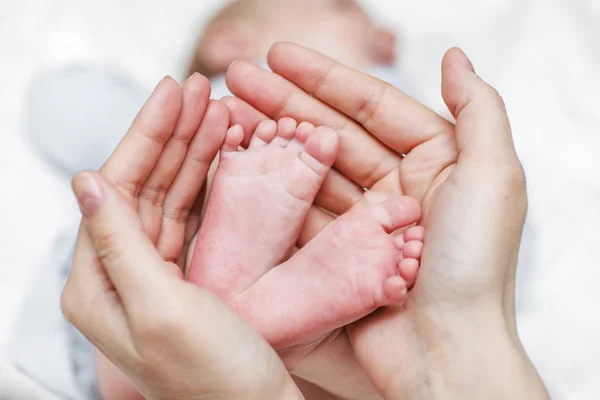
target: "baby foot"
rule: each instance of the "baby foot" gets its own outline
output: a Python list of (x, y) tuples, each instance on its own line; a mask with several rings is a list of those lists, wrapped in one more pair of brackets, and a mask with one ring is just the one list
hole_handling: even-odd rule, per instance
[(308, 212), (337, 154), (339, 139), (334, 131), (325, 127), (316, 128), (305, 123), (298, 126), (293, 119), (283, 118), (279, 122), (265, 121), (258, 126), (247, 151), (237, 150), (244, 136), (241, 126), (234, 126), (228, 131), (214, 178), (205, 214), (188, 273), (189, 280), (211, 291), (223, 299), (228, 300), (247, 289), (274, 266), (286, 259), (296, 241)]
[(408, 285), (413, 285), (417, 274), (422, 248), (423, 227), (410, 228), (397, 237), (393, 232), (411, 225), (420, 218), (420, 208), (415, 199), (408, 197), (397, 197), (367, 209), (354, 211), (340, 217), (326, 228), (288, 261), (268, 272), (248, 289), (233, 299), (230, 304), (243, 316), (278, 350), (299, 345), (306, 347), (319, 343), (334, 330), (362, 318), (380, 307), (403, 301), (407, 295)]

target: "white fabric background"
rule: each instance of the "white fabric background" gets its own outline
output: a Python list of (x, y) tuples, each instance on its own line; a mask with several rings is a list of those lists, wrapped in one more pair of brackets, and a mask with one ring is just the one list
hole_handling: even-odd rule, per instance
[[(600, 234), (600, 82), (600, 3), (596, 0), (562, 0), (410, 1), (376, 0), (366, 1), (377, 16), (385, 16), (384, 21), (398, 28), (401, 35), (402, 75), (409, 77), (413, 95), (446, 116), (439, 92), (439, 63), (445, 49), (456, 44), (467, 50), (480, 74), (500, 90), (506, 100), (517, 144), (528, 174), (530, 194), (529, 226), (534, 233), (533, 262), (522, 266), (519, 277), (519, 318), (522, 340), (556, 399), (600, 399), (600, 321), (597, 307), (600, 302), (600, 264), (596, 250)], [(41, 160), (24, 133), (23, 103), (33, 76), (73, 63), (110, 66), (133, 76), (148, 90), (165, 74), (182, 77), (189, 52), (203, 21), (220, 1), (216, 0), (107, 0), (100, 2), (85, 0), (0, 0), (0, 358), (23, 297), (48, 257), (59, 234), (77, 225), (77, 212), (66, 180), (53, 173)]]

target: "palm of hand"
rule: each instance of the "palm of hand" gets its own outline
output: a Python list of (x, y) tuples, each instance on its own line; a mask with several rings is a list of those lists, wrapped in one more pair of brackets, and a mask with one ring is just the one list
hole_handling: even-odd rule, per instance
[[(203, 393), (221, 393), (228, 398), (279, 398), (281, 389), (286, 387), (289, 376), (272, 350), (246, 323), (215, 297), (195, 286), (184, 281), (180, 267), (173, 263), (186, 253), (185, 247), (199, 226), (203, 194), (202, 188), (210, 166), (219, 151), (228, 126), (228, 111), (223, 103), (209, 100), (210, 89), (207, 79), (196, 74), (189, 79), (182, 89), (171, 78), (166, 78), (157, 88), (137, 117), (127, 134), (101, 170), (104, 177), (118, 188), (133, 215), (131, 221), (140, 225), (164, 261), (164, 267), (178, 279), (160, 281), (166, 293), (161, 299), (159, 306), (152, 308), (152, 314), (141, 326), (140, 331), (135, 331), (137, 362), (152, 368), (140, 368), (131, 375), (143, 378), (139, 385), (160, 398), (191, 398)], [(119, 396), (124, 388), (134, 395), (135, 390), (127, 380), (120, 385), (111, 378), (98, 381)], [(244, 351), (234, 351), (236, 359), (224, 358), (223, 354), (231, 353), (231, 342), (242, 346)], [(196, 371), (204, 365), (211, 365), (210, 370), (199, 378)], [(234, 373), (236, 380), (223, 382), (222, 378)], [(221, 332), (233, 332), (233, 336), (224, 341)], [(211, 330), (206, 331), (205, 320), (212, 321)], [(202, 305), (199, 319), (196, 305)], [(137, 369), (135, 361), (130, 368)], [(117, 376), (116, 381), (126, 378)], [(109, 364), (109, 370), (116, 368)]]
[[(409, 294), (410, 301), (402, 307), (391, 307), (370, 316), (348, 328), (359, 361), (363, 365), (368, 364), (370, 377), (378, 388), (387, 394), (403, 392), (408, 393), (431, 384), (436, 366), (454, 366), (448, 348), (457, 345), (452, 341), (468, 332), (462, 327), (480, 323), (480, 329), (491, 329), (501, 332), (507, 327), (516, 337), (516, 329), (510, 322), (514, 323), (514, 278), (518, 245), (526, 212), (526, 198), (523, 172), (516, 154), (510, 150), (501, 156), (494, 155), (496, 148), (481, 144), (490, 127), (497, 127), (496, 138), (506, 137), (510, 130), (502, 102), (495, 92), (472, 74), (467, 77), (481, 86), (481, 93), (472, 96), (480, 96), (495, 107), (495, 120), (487, 126), (479, 126), (481, 111), (473, 105), (478, 99), (466, 98), (456, 89), (458, 77), (446, 72), (444, 91), (445, 100), (457, 120), (452, 137), (458, 152), (457, 161), (445, 167), (435, 178), (422, 197), (423, 216), (422, 223), (426, 230), (425, 245), (418, 282)], [(406, 174), (401, 174), (401, 187), (407, 181), (420, 188), (419, 174), (413, 174), (413, 164), (408, 164)], [(404, 161), (427, 166), (427, 155), (409, 153)], [(489, 260), (494, 248), (498, 250), (500, 265)], [(484, 315), (485, 321), (469, 319), (469, 315)], [(423, 191), (409, 189), (408, 194), (418, 197)], [(501, 299), (502, 307), (497, 309), (497, 299)], [(511, 254), (510, 259), (502, 258), (502, 254)], [(486, 312), (477, 312), (482, 306)], [(499, 149), (504, 143), (496, 143)], [(389, 354), (396, 354), (391, 360)]]
[[(318, 125), (329, 125), (341, 135), (341, 146), (335, 166), (340, 174), (329, 174), (316, 203), (334, 214), (382, 201), (391, 196), (405, 194), (418, 198), (423, 208), (423, 224), (427, 230), (419, 279), (405, 307), (389, 307), (347, 328), (359, 360), (381, 392), (387, 392), (386, 388), (406, 383), (413, 387), (425, 382), (432, 355), (439, 354), (439, 345), (458, 305), (477, 306), (481, 300), (495, 296), (504, 299), (504, 308), (499, 314), (511, 312), (514, 275), (510, 260), (502, 265), (489, 265), (490, 250), (497, 244), (515, 257), (526, 207), (523, 194), (523, 177), (510, 137), (510, 128), (498, 94), (477, 77), (457, 49), (449, 51), (443, 60), (443, 97), (457, 121), (455, 126), (399, 91), (377, 80), (351, 70), (324, 56), (292, 44), (282, 43), (273, 47), (268, 56), (269, 66), (279, 75), (273, 75), (249, 64), (237, 63), (230, 68), (227, 79), (233, 93), (252, 107), (235, 99), (225, 99), (232, 113), (233, 121), (247, 127), (248, 131), (267, 116), (276, 119), (287, 116)], [(316, 211), (309, 219), (299, 242), (301, 247), (333, 219)], [(483, 116), (491, 116), (493, 121), (481, 122)], [(515, 234), (506, 238), (505, 231), (511, 231)], [(475, 240), (480, 245), (478, 249), (471, 243)]]

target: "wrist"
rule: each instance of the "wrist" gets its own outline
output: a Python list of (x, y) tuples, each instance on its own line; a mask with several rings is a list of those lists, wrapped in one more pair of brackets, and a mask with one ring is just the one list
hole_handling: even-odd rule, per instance
[(429, 400), (474, 399), (548, 400), (549, 396), (541, 379), (511, 327), (502, 317), (493, 317), (502, 314), (489, 311), (479, 318), (471, 313), (470, 317), (474, 320), (453, 324), (440, 334), (438, 340), (432, 341), (424, 357), (425, 362), (418, 366), (419, 371), (417, 375), (421, 384), (413, 387), (408, 395), (405, 387), (397, 387), (386, 393), (385, 399), (396, 400), (404, 399)]
[(341, 330), (340, 334), (331, 338), (316, 348), (307, 356), (293, 365), (292, 370), (295, 377), (323, 389), (323, 392), (318, 395), (309, 396), (303, 389), (306, 400), (320, 399), (342, 399), (381, 400), (381, 397), (358, 363), (345, 330)]
[(451, 360), (446, 360), (432, 372), (432, 382), (429, 399), (476, 399), (489, 398), (522, 400), (549, 399), (546, 390), (538, 374), (525, 353), (521, 351), (508, 340), (504, 343), (483, 343), (472, 345), (460, 355)]

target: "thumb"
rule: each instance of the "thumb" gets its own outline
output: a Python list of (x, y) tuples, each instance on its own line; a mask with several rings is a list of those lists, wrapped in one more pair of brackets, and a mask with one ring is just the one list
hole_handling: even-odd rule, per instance
[(442, 94), (446, 104), (456, 120), (456, 136), (458, 149), (462, 157), (470, 161), (483, 162), (492, 162), (497, 161), (501, 164), (505, 164), (508, 157), (513, 161), (517, 160), (510, 126), (504, 103), (498, 92), (476, 75), (473, 65), (463, 51), (458, 48), (452, 48), (445, 55), (442, 62)]
[(144, 232), (140, 221), (132, 208), (113, 185), (99, 172), (85, 172), (77, 175), (72, 182), (72, 186), (79, 203), (83, 216), (83, 225), (88, 233), (99, 261), (105, 269), (121, 300), (125, 309), (134, 304), (144, 303), (144, 299), (152, 299), (156, 297), (156, 293), (161, 291), (172, 276), (165, 267), (166, 263), (160, 256), (152, 243)]

